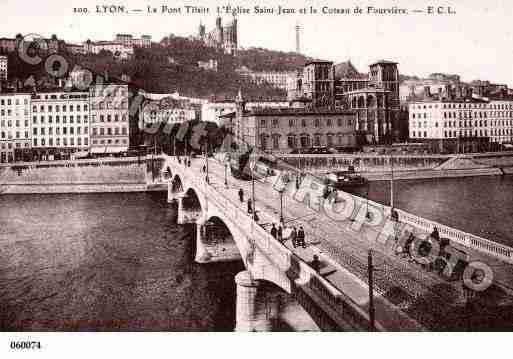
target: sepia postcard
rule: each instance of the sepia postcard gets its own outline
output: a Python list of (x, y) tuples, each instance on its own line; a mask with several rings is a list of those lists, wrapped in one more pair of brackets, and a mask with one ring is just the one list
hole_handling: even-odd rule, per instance
[[(52, 357), (97, 353), (126, 356), (157, 355), (170, 352), (160, 342), (184, 347), (173, 354), (203, 356), (219, 348), (254, 356), (286, 354), (297, 356), (333, 355), (329, 348), (335, 338), (353, 355), (374, 346), (368, 355), (382, 355), (381, 346), (402, 347), (407, 335), (424, 333), (408, 350), (416, 350), (436, 332), (511, 332), (513, 324), (513, 35), (510, 29), (513, 5), (505, 1), (322, 1), (135, 1), (51, 0), (32, 3), (0, 0), (0, 313), (1, 349), (9, 358), (21, 352)], [(480, 354), (472, 348), (483, 337), (462, 337), (467, 356)], [(287, 337), (271, 334), (261, 343), (246, 332), (288, 332)], [(198, 332), (239, 332), (226, 337), (198, 336)], [(280, 346), (282, 337), (299, 343), (291, 352)], [(327, 332), (307, 346), (308, 332)], [(458, 347), (441, 339), (438, 348)], [(375, 332), (395, 332), (389, 337), (376, 337)]]

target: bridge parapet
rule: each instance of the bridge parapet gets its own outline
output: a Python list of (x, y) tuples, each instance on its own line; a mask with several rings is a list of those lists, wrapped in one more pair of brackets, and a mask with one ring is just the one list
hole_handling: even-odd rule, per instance
[(426, 232), (431, 233), (434, 229), (436, 227), (441, 237), (447, 238), (459, 244), (477, 251), (482, 252), (509, 263), (513, 263), (513, 248), (489, 240), (433, 221), (414, 215), (402, 210), (396, 210), (399, 215), (399, 221), (421, 229)]

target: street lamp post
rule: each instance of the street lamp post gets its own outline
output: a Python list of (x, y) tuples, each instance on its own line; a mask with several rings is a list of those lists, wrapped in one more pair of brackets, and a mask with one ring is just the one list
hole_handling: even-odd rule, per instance
[(253, 219), (255, 222), (256, 216), (256, 211), (255, 192), (255, 188), (254, 169), (254, 163), (252, 169), (250, 165), (252, 184), (252, 204), (253, 208), (252, 209)]
[(227, 188), (228, 188), (227, 173), (228, 164), (226, 162), (224, 165), (225, 182), (224, 180), (225, 186)]
[(393, 159), (393, 155), (391, 151), (390, 160), (391, 172), (390, 191), (390, 202), (391, 212), (393, 212), (394, 208), (394, 176)]
[(282, 226), (284, 224), (283, 209), (283, 191), (284, 191), (283, 189), (279, 191), (280, 195), (280, 222)]
[(206, 181), (209, 185), (209, 174), (208, 157), (208, 141), (206, 144), (205, 156), (206, 162)]

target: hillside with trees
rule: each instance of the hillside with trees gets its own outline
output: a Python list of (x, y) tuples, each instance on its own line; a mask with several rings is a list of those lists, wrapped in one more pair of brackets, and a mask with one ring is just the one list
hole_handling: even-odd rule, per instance
[[(247, 98), (258, 99), (282, 98), (286, 95), (284, 91), (270, 86), (251, 84), (234, 70), (242, 66), (257, 71), (291, 71), (300, 69), (304, 63), (313, 59), (294, 53), (288, 53), (257, 48), (240, 51), (236, 57), (225, 54), (219, 50), (205, 46), (201, 41), (182, 37), (170, 36), (164, 38), (160, 43), (146, 49), (136, 48), (133, 58), (127, 61), (116, 60), (110, 52), (103, 51), (99, 54), (79, 55), (68, 53), (60, 53), (68, 62), (68, 70), (72, 70), (76, 64), (101, 74), (107, 73), (110, 77), (120, 78), (124, 74), (130, 76), (131, 82), (149, 92), (164, 93), (177, 92), (185, 96), (222, 100), (235, 97), (240, 87)], [(34, 66), (23, 62), (15, 53), (9, 55), (9, 80), (18, 79), (22, 83), (32, 75), (39, 87), (50, 88), (55, 87), (57, 82), (45, 73), (44, 63)], [(203, 69), (198, 66), (198, 61), (210, 61), (217, 61), (217, 71)]]

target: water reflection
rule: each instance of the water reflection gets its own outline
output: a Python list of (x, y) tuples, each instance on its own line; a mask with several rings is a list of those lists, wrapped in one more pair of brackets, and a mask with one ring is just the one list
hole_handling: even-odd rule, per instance
[(165, 193), (135, 194), (35, 195), (0, 195), (0, 305), (0, 330), (119, 330), (184, 331), (233, 330), (235, 321), (235, 292), (234, 275), (242, 269), (242, 263), (215, 264), (215, 269), (193, 263), (194, 231), (193, 226), (177, 226), (176, 221), (176, 208), (167, 204)]

